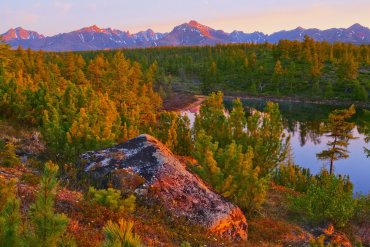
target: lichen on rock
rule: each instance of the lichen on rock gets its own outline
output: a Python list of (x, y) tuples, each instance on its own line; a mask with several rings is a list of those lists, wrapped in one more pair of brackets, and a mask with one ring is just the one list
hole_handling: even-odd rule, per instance
[(242, 239), (247, 239), (248, 227), (245, 216), (239, 208), (226, 200), (207, 186), (200, 178), (187, 170), (185, 165), (176, 158), (168, 148), (153, 137), (148, 135), (141, 135), (135, 138), (117, 146), (97, 151), (91, 151), (81, 155), (81, 164), (85, 174), (87, 174), (91, 181), (96, 182), (104, 187), (110, 184), (117, 189), (120, 189), (124, 191), (131, 190), (144, 199), (153, 198), (157, 199), (174, 217), (185, 217), (193, 223), (198, 224), (207, 228), (213, 233), (217, 234), (223, 237)]

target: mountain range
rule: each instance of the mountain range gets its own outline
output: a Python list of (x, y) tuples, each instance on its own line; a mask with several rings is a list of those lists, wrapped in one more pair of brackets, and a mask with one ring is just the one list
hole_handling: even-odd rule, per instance
[(12, 29), (1, 35), (3, 40), (14, 48), (21, 46), (26, 49), (52, 51), (69, 51), (98, 50), (124, 48), (138, 48), (162, 46), (197, 46), (238, 43), (276, 43), (283, 39), (303, 41), (305, 34), (318, 41), (337, 42), (341, 42), (357, 44), (370, 44), (370, 29), (359, 24), (355, 24), (347, 28), (333, 28), (325, 30), (321, 30), (314, 28), (307, 29), (300, 27), (289, 31), (284, 30), (268, 35), (261, 32), (246, 33), (242, 31), (234, 31), (229, 33), (203, 25), (194, 20), (175, 27), (168, 33), (158, 33), (150, 29), (133, 34), (128, 32), (109, 28), (100, 28), (95, 25), (67, 33), (63, 33), (47, 37), (34, 31), (26, 30), (20, 27)]

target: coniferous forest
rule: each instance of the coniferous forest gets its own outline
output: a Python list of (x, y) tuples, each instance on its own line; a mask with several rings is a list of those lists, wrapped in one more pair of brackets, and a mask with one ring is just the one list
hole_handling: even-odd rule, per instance
[[(124, 50), (73, 52), (50, 52), (14, 49), (0, 43), (0, 246), (263, 246), (290, 245), (333, 246), (350, 243), (359, 246), (367, 246), (370, 242), (363, 233), (370, 225), (370, 199), (368, 195), (355, 195), (350, 177), (333, 173), (336, 161), (347, 158), (349, 141), (356, 138), (351, 134), (354, 127), (353, 120), (357, 105), (367, 106), (370, 89), (370, 46), (339, 43), (316, 42), (307, 36), (303, 42), (282, 40), (277, 44), (243, 44), (196, 47), (168, 47)], [(141, 135), (148, 134), (156, 138), (186, 165), (186, 169), (201, 179), (214, 191), (241, 209), (248, 222), (248, 240), (221, 237), (190, 221), (185, 217), (171, 217), (165, 207), (144, 199), (133, 187), (137, 188), (143, 177), (131, 177), (124, 182), (125, 190), (116, 189), (110, 181), (104, 186), (93, 184), (82, 174), (81, 153), (111, 147)], [(353, 106), (332, 111), (319, 130), (329, 138), (326, 149), (316, 155), (332, 166), (315, 175), (295, 163), (290, 141), (290, 135), (285, 132), (283, 118), (277, 103), (268, 102), (263, 111), (246, 112), (240, 99), (234, 99), (231, 106), (225, 106), (224, 95), (311, 99), (316, 101), (349, 102)], [(192, 124), (187, 116), (168, 109), (165, 104), (182, 93), (206, 95)], [(365, 119), (360, 125), (366, 141), (370, 138), (370, 112), (363, 109)]]
[[(157, 73), (157, 80), (166, 83), (160, 86), (164, 89), (172, 86), (176, 86), (183, 90), (197, 90), (205, 95), (213, 91), (222, 90), (228, 94), (238, 93), (250, 95), (290, 96), (318, 99), (335, 99), (344, 100), (367, 101), (369, 94), (369, 65), (370, 49), (368, 45), (357, 46), (352, 44), (338, 43), (315, 42), (312, 38), (306, 36), (303, 42), (295, 41), (281, 40), (278, 44), (274, 45), (268, 43), (263, 44), (220, 45), (212, 47), (189, 47), (136, 49), (125, 51), (125, 56), (139, 62), (145, 67), (155, 66)], [(182, 84), (186, 83), (187, 87)]]

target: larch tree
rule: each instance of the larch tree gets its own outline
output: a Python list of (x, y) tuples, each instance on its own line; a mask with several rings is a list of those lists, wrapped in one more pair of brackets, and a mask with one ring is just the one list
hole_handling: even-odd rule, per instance
[(317, 157), (321, 160), (328, 160), (330, 165), (330, 174), (334, 174), (334, 161), (341, 159), (345, 159), (349, 157), (349, 153), (348, 149), (349, 141), (357, 138), (351, 133), (356, 124), (346, 121), (349, 119), (356, 113), (354, 105), (353, 105), (347, 109), (340, 110), (336, 110), (329, 114), (329, 118), (327, 124), (323, 125), (321, 131), (330, 139), (327, 143), (327, 149), (317, 154)]

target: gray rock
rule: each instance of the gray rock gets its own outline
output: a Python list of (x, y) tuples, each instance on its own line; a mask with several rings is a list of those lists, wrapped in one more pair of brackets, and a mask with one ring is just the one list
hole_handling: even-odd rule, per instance
[(243, 239), (247, 238), (248, 227), (245, 216), (239, 208), (226, 200), (221, 196), (213, 191), (198, 177), (187, 170), (184, 164), (175, 157), (168, 148), (154, 138), (148, 135), (141, 135), (135, 138), (117, 146), (97, 151), (91, 151), (81, 155), (81, 158), (84, 172), (94, 181), (104, 187), (110, 184), (114, 187), (124, 191), (131, 190), (138, 196), (145, 200), (151, 198), (158, 200), (174, 217), (184, 217), (196, 224), (206, 227), (212, 232), (224, 237)]

